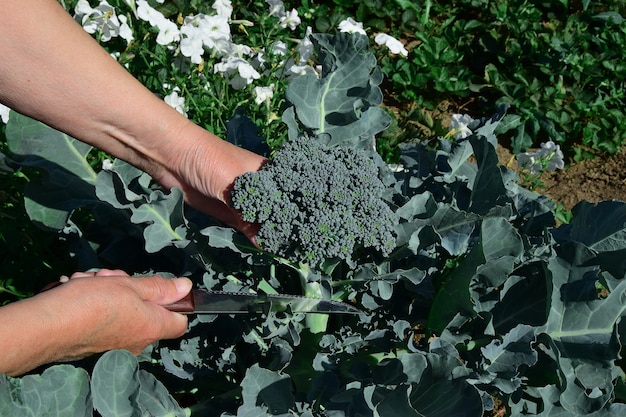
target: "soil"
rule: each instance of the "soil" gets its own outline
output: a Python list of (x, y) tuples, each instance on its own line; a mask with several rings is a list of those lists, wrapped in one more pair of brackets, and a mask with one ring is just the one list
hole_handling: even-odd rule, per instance
[[(566, 167), (562, 170), (543, 173), (539, 178), (541, 185), (533, 189), (538, 193), (546, 195), (554, 201), (561, 204), (565, 210), (570, 210), (578, 203), (583, 200), (593, 203), (609, 200), (618, 200), (626, 202), (626, 146), (622, 146), (621, 151), (612, 156), (604, 156), (578, 162), (566, 162)], [(409, 123), (416, 133), (415, 137), (428, 137), (434, 134), (433, 126), (427, 127), (435, 121), (439, 121), (444, 129), (448, 128), (452, 113), (463, 113), (465, 109), (459, 108), (458, 103), (442, 100), (434, 111), (425, 110)], [(388, 99), (386, 105), (388, 109), (394, 112), (400, 117), (408, 112), (413, 112), (412, 106), (393, 101), (393, 92), (385, 90), (385, 95)], [(512, 154), (506, 146), (498, 145), (498, 154), (500, 163), (515, 171), (519, 172), (519, 168)]]
[[(579, 202), (583, 200), (594, 203), (607, 200), (617, 200), (626, 201), (626, 145), (619, 153), (611, 157), (597, 158), (569, 164), (562, 170), (543, 173), (539, 178), (546, 187), (538, 187), (534, 190), (549, 197), (556, 202), (562, 204), (566, 210), (570, 210)], [(519, 169), (510, 152), (505, 148), (499, 147), (498, 152), (501, 164), (506, 165), (511, 169), (515, 170)]]

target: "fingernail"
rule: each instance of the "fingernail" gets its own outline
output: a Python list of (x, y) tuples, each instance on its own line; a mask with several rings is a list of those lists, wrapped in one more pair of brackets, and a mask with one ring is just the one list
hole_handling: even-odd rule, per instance
[(63, 283), (68, 282), (70, 278), (69, 277), (65, 275), (61, 275), (59, 279), (59, 281)]
[(192, 288), (193, 284), (191, 280), (187, 278), (183, 277), (184, 278), (174, 278), (174, 283), (178, 292), (182, 294), (186, 294), (190, 292)]

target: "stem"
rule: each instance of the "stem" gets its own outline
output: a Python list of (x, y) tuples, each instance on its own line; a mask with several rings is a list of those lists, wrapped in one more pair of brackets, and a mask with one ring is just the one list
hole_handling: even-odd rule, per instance
[(30, 296), (28, 293), (23, 293), (13, 288), (11, 288), (10, 280), (8, 281), (4, 281), (0, 282), (0, 293), (6, 293), (11, 295), (19, 299), (21, 299), (26, 298)]
[[(301, 283), (303, 290), (304, 296), (315, 298), (322, 298), (322, 290), (320, 282), (308, 282), (307, 278), (311, 272), (311, 271), (308, 265), (301, 264), (299, 270)], [(329, 316), (328, 314), (314, 313), (310, 313), (305, 316), (306, 326), (312, 334), (322, 333), (326, 332), (328, 324)]]

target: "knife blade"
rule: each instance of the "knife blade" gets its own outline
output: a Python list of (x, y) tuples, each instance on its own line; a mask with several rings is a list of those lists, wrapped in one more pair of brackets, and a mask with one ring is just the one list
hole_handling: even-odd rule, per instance
[(240, 292), (209, 291), (200, 289), (194, 289), (186, 296), (177, 302), (165, 306), (168, 310), (185, 314), (241, 314), (258, 313), (267, 311), (278, 312), (290, 310), (295, 313), (320, 313), (343, 314), (358, 314), (363, 312), (352, 305), (342, 302), (302, 296), (281, 294), (255, 294)]
[[(256, 294), (240, 292), (212, 291), (200, 289), (193, 289), (187, 295), (177, 302), (163, 306), (169, 310), (184, 314), (242, 314), (259, 313), (268, 311), (279, 312), (290, 310), (295, 313), (356, 314), (360, 314), (361, 310), (347, 303), (304, 296), (281, 294)], [(40, 293), (62, 285), (63, 281), (55, 281), (45, 286)]]

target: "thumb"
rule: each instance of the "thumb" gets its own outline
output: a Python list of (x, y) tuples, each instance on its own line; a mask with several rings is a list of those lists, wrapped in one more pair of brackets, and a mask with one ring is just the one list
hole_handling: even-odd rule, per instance
[(162, 305), (170, 304), (179, 300), (185, 296), (191, 291), (193, 284), (188, 278), (165, 278), (158, 276), (151, 276), (131, 279), (132, 286), (135, 291), (142, 300), (151, 302)]

